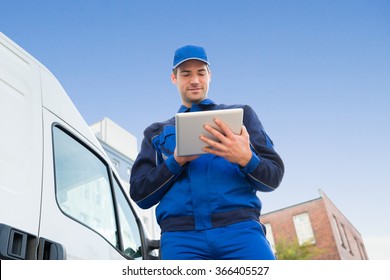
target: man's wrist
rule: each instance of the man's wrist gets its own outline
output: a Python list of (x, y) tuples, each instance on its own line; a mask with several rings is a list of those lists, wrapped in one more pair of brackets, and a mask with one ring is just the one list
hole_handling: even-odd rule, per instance
[(241, 167), (241, 171), (247, 174), (251, 173), (261, 162), (261, 160), (256, 154), (252, 152), (252, 154), (251, 158), (247, 164), (245, 166)]
[(166, 163), (169, 170), (174, 174), (178, 174), (182, 169), (182, 165), (178, 162), (177, 162), (176, 158), (172, 155), (167, 158)]
[(248, 164), (250, 161), (252, 157), (252, 152), (247, 156), (246, 156), (239, 161), (238, 163), (240, 167), (241, 168), (245, 168)]

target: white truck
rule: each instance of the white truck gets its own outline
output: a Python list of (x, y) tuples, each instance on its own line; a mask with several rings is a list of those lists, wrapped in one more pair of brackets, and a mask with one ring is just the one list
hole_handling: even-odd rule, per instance
[(56, 78), (39, 62), (2, 33), (0, 33), (0, 259), (155, 259), (159, 245), (157, 240), (149, 240), (143, 226), (134, 209), (116, 171), (96, 138)]

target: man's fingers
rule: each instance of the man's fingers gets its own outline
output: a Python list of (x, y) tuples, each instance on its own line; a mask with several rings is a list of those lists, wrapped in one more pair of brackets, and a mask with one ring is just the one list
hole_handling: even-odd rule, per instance
[(229, 138), (229, 137), (233, 136), (233, 133), (229, 127), (221, 120), (217, 118), (214, 121), (218, 126), (220, 128), (224, 135), (225, 136)]
[(206, 131), (215, 137), (221, 142), (224, 142), (225, 138), (225, 134), (224, 136), (221, 132), (214, 128), (209, 125), (205, 125), (204, 128)]

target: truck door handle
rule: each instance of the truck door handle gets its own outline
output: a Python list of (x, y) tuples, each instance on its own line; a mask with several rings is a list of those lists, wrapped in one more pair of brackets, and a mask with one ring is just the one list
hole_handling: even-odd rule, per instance
[(64, 247), (60, 244), (42, 237), (40, 239), (39, 237), (38, 254), (37, 259), (40, 260), (64, 260), (66, 257), (65, 251)]
[(35, 253), (36, 253), (37, 243), (38, 240), (36, 236), (23, 231), (4, 224), (0, 224), (0, 258), (9, 259), (13, 259), (28, 260), (36, 258)]
[(0, 259), (19, 260), (61, 260), (66, 258), (65, 247), (59, 243), (58, 243), (45, 238), (35, 236), (26, 232), (5, 224), (0, 224)]

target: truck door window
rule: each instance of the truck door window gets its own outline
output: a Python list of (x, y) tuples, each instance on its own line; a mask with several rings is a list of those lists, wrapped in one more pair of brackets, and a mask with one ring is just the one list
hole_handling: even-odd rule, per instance
[(117, 228), (108, 168), (103, 161), (86, 147), (58, 127), (53, 127), (53, 138), (55, 173), (56, 197), (60, 209), (67, 215), (94, 230), (102, 236), (115, 247), (118, 248), (118, 243)]
[(120, 233), (122, 238), (123, 246), (123, 253), (133, 259), (142, 259), (141, 241), (139, 231), (140, 233), (134, 214), (133, 214), (128, 201), (125, 196), (116, 179), (114, 179), (114, 186), (115, 194), (117, 199), (118, 217), (119, 215)]

